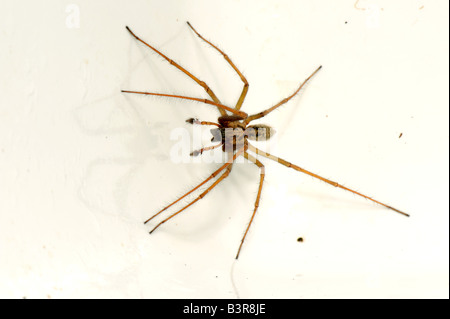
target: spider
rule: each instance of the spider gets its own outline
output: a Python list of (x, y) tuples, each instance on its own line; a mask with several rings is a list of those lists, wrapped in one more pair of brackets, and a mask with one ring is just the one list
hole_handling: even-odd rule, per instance
[(195, 156), (201, 155), (204, 151), (208, 151), (222, 146), (223, 152), (227, 154), (227, 161), (202, 182), (149, 218), (143, 223), (145, 224), (208, 182), (215, 179), (215, 181), (194, 200), (158, 223), (150, 232), (152, 233), (163, 224), (201, 199), (206, 195), (230, 174), (234, 162), (239, 156), (243, 156), (259, 168), (260, 172), (259, 186), (252, 215), (239, 245), (235, 258), (238, 259), (244, 242), (256, 214), (259, 204), (265, 176), (265, 167), (255, 156), (251, 155), (248, 151), (277, 162), (285, 166), (306, 174), (338, 188), (345, 190), (383, 206), (405, 216), (409, 215), (395, 208), (335, 182), (320, 176), (285, 160), (254, 147), (248, 140), (268, 140), (274, 132), (270, 126), (260, 124), (248, 125), (253, 121), (264, 117), (293, 98), (302, 88), (323, 66), (320, 66), (289, 96), (273, 106), (256, 114), (250, 115), (240, 110), (249, 89), (249, 84), (244, 76), (225, 53), (197, 32), (191, 24), (187, 22), (191, 30), (202, 40), (219, 52), (239, 76), (243, 84), (242, 92), (235, 106), (231, 107), (222, 104), (209, 86), (177, 63), (135, 35), (127, 25), (126, 28), (133, 37), (151, 49), (188, 76), (204, 89), (211, 99), (206, 99), (168, 94), (122, 90), (123, 93), (128, 93), (167, 97), (201, 102), (216, 107), (220, 114), (217, 122), (200, 121), (193, 118), (186, 120), (187, 123), (199, 125), (216, 126), (210, 130), (213, 136), (211, 141), (219, 144), (193, 151), (190, 155)]

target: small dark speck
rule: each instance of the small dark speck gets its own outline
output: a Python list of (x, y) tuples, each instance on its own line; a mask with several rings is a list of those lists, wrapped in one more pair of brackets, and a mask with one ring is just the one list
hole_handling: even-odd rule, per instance
[(345, 21), (345, 25), (346, 24), (349, 22)]
[(404, 133), (400, 133), (399, 138), (401, 138), (403, 134)]
[(303, 237), (299, 237), (297, 240), (297, 242), (303, 242)]

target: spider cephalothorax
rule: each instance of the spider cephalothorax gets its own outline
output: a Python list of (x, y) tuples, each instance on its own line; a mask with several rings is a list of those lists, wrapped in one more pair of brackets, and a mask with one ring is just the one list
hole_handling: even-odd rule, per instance
[(242, 156), (257, 166), (260, 170), (260, 181), (252, 216), (243, 236), (236, 255), (237, 259), (256, 213), (259, 204), (265, 173), (264, 165), (254, 156), (247, 151), (267, 158), (306, 174), (336, 187), (346, 190), (409, 217), (408, 214), (344, 186), (309, 171), (257, 148), (251, 145), (249, 141), (267, 140), (274, 134), (274, 130), (269, 126), (263, 124), (249, 125), (251, 121), (260, 119), (287, 102), (297, 94), (309, 79), (321, 69), (321, 65), (301, 84), (293, 94), (271, 107), (261, 112), (252, 115), (248, 115), (240, 110), (249, 88), (247, 80), (225, 53), (203, 37), (187, 22), (196, 35), (219, 52), (239, 76), (244, 85), (241, 94), (234, 108), (222, 104), (217, 97), (205, 82), (200, 80), (191, 73), (134, 34), (130, 29), (126, 27), (133, 37), (151, 49), (188, 76), (204, 89), (211, 99), (206, 99), (168, 94), (122, 90), (122, 92), (157, 96), (162, 96), (200, 102), (216, 107), (220, 114), (218, 123), (203, 121), (191, 118), (186, 121), (191, 124), (217, 126), (210, 130), (213, 136), (211, 141), (218, 144), (193, 151), (191, 155), (196, 156), (213, 149), (222, 146), (222, 150), (228, 154), (227, 162), (220, 167), (201, 183), (175, 201), (168, 205), (145, 221), (145, 224), (190, 194), (197, 190), (203, 185), (216, 178), (216, 180), (193, 201), (157, 224), (150, 232), (151, 233), (164, 223), (183, 211), (202, 198), (229, 175), (233, 164), (237, 157)]

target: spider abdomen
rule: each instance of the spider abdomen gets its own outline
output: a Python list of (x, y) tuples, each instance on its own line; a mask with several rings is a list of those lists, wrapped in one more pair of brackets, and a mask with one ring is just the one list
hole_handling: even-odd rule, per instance
[(264, 141), (269, 139), (275, 134), (275, 130), (271, 127), (267, 125), (262, 124), (258, 124), (256, 125), (252, 125), (247, 127), (245, 131), (245, 135), (249, 140), (258, 141)]

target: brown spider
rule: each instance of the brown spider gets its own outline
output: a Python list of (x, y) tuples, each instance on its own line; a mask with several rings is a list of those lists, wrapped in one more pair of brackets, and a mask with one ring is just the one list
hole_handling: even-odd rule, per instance
[(298, 93), (308, 80), (312, 78), (321, 68), (320, 66), (305, 80), (293, 94), (271, 107), (259, 113), (249, 115), (240, 110), (246, 96), (249, 86), (247, 80), (225, 53), (203, 37), (187, 22), (188, 26), (193, 30), (198, 37), (210, 45), (220, 53), (236, 72), (244, 83), (242, 92), (237, 103), (234, 108), (223, 105), (206, 83), (200, 80), (174, 61), (135, 35), (130, 29), (126, 27), (133, 37), (154, 51), (192, 79), (205, 90), (212, 100), (183, 96), (167, 94), (122, 90), (122, 92), (129, 93), (170, 97), (201, 102), (211, 105), (216, 106), (221, 115), (218, 119), (218, 123), (202, 121), (192, 118), (185, 121), (191, 124), (208, 125), (218, 127), (210, 130), (213, 136), (212, 141), (220, 144), (203, 148), (192, 152), (190, 156), (197, 156), (208, 150), (222, 146), (222, 150), (228, 155), (227, 162), (220, 167), (205, 180), (185, 194), (149, 218), (145, 224), (179, 201), (198, 189), (203, 185), (223, 172), (213, 183), (194, 200), (156, 225), (150, 232), (151, 233), (164, 223), (183, 211), (196, 202), (201, 199), (229, 175), (234, 161), (241, 155), (260, 168), (260, 179), (258, 191), (251, 218), (243, 236), (236, 255), (236, 259), (238, 258), (243, 244), (254, 218), (259, 205), (265, 173), (265, 167), (258, 159), (251, 155), (248, 151), (255, 153), (318, 179), (331, 185), (348, 191), (372, 201), (406, 216), (410, 216), (399, 210), (363, 194), (320, 176), (250, 145), (249, 140), (266, 140), (270, 138), (272, 130), (268, 125), (249, 125), (249, 122), (262, 118), (277, 108), (286, 103)]

